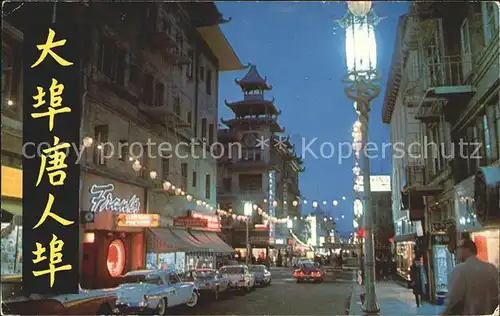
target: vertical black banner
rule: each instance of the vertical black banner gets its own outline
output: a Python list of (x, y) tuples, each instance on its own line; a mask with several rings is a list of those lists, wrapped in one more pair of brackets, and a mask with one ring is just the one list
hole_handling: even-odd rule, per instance
[(50, 294), (78, 293), (79, 271), (79, 167), (75, 147), (79, 148), (80, 140), (79, 129), (80, 125), (81, 105), (80, 45), (81, 41), (80, 30), (76, 25), (62, 24), (34, 24), (27, 27), (24, 34), (23, 139), (23, 220), (23, 288), (27, 293)]

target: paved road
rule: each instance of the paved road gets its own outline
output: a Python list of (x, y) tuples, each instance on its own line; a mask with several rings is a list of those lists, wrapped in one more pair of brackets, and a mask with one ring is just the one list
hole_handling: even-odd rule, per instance
[(340, 272), (336, 281), (325, 282), (321, 284), (297, 284), (293, 278), (290, 269), (272, 269), (273, 280), (271, 286), (264, 288), (258, 288), (254, 291), (245, 295), (237, 294), (231, 295), (216, 302), (201, 303), (195, 309), (182, 308), (170, 311), (171, 314), (198, 315), (320, 315), (340, 315), (345, 313), (346, 304), (351, 290), (352, 278), (352, 272)]

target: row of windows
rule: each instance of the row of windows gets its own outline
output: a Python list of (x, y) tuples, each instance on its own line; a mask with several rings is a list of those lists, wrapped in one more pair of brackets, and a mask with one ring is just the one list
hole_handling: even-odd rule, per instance
[[(109, 125), (97, 125), (94, 129), (94, 138), (97, 144), (108, 143)], [(97, 165), (106, 166), (106, 157), (109, 157), (107, 150), (108, 150), (107, 145), (103, 148), (97, 147), (97, 150), (94, 150), (93, 162)], [(119, 143), (120, 152), (118, 154), (118, 160), (129, 162), (132, 157), (129, 157), (130, 149), (127, 145), (128, 141), (126, 140), (120, 140)], [(169, 179), (171, 175), (170, 158), (161, 158), (161, 175), (163, 180)], [(150, 176), (148, 171), (149, 163), (149, 158), (147, 154), (144, 154), (140, 157), (139, 161), (142, 168), (138, 172), (140, 176), (147, 178)], [(181, 163), (181, 189), (188, 190), (188, 163)], [(211, 177), (208, 173), (205, 177), (205, 199), (211, 199)], [(194, 189), (197, 187), (197, 170), (192, 171), (191, 185)], [(145, 143), (142, 148), (142, 153), (148, 153), (149, 151)]]

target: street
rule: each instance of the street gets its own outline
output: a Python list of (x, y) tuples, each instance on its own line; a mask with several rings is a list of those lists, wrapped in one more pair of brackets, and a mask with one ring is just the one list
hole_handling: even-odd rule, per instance
[(231, 293), (218, 301), (214, 302), (204, 302), (192, 309), (184, 307), (169, 311), (170, 313), (188, 315), (283, 315), (344, 315), (350, 292), (352, 281), (352, 272), (348, 271), (338, 272), (337, 281), (326, 281), (320, 284), (305, 283), (297, 284), (292, 277), (291, 268), (272, 268), (272, 284), (264, 288), (259, 287), (254, 291), (245, 295)]

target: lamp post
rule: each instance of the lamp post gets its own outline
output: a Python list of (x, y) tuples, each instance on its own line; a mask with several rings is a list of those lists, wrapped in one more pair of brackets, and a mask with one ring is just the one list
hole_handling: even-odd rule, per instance
[(368, 129), (370, 106), (371, 101), (379, 95), (381, 87), (376, 84), (377, 79), (376, 66), (376, 45), (374, 27), (381, 20), (371, 8), (371, 1), (347, 1), (348, 12), (338, 23), (346, 29), (346, 46), (347, 74), (343, 81), (347, 85), (345, 89), (346, 96), (354, 102), (356, 112), (359, 116), (361, 138), (363, 178), (364, 217), (365, 251), (364, 269), (365, 273), (365, 299), (363, 303), (363, 311), (367, 313), (378, 313), (380, 309), (377, 300), (375, 289), (375, 276), (373, 230), (373, 215), (371, 209), (370, 164), (366, 149), (368, 138)]
[(244, 214), (246, 217), (246, 259), (245, 261), (247, 265), (251, 262), (249, 262), (251, 247), (250, 248), (249, 228), (249, 224), (251, 217), (253, 213), (253, 203), (248, 202), (244, 202)]
[[(288, 219), (287, 222), (287, 226), (289, 233), (289, 240), (292, 240), (293, 236), (292, 235), (293, 225), (293, 221), (290, 219)], [(290, 267), (293, 267), (293, 262), (292, 264), (293, 258), (293, 243), (288, 246), (290, 246), (289, 257)]]

